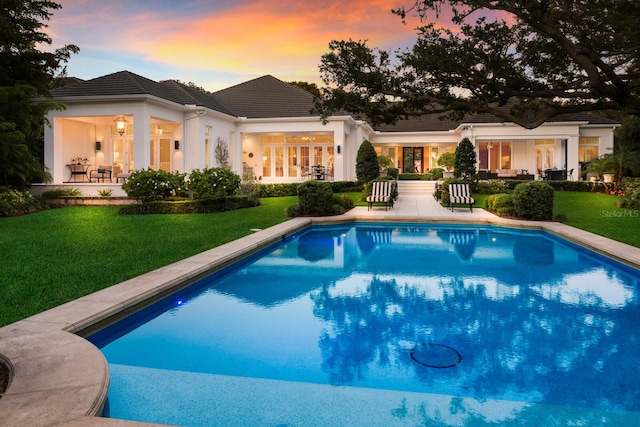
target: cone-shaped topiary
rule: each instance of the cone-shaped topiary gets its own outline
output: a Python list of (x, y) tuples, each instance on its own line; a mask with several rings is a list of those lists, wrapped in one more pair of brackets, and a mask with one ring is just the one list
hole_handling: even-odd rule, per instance
[(474, 146), (468, 138), (464, 138), (457, 147), (455, 152), (454, 175), (457, 178), (461, 178), (468, 181), (476, 174), (476, 154)]
[(358, 150), (356, 161), (356, 175), (359, 182), (367, 182), (379, 177), (379, 165), (376, 152), (372, 144), (367, 140), (365, 139)]

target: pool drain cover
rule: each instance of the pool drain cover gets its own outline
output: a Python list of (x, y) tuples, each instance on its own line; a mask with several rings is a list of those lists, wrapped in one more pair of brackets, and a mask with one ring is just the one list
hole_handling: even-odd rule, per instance
[(446, 345), (434, 343), (423, 343), (415, 346), (411, 351), (411, 358), (416, 362), (424, 366), (434, 368), (447, 368), (454, 367), (462, 361), (462, 356), (458, 351), (451, 347)]

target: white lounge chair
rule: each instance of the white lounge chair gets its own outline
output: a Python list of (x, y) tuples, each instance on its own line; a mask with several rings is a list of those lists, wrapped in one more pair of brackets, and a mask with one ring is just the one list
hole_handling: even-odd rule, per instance
[(372, 184), (372, 191), (371, 195), (367, 197), (366, 201), (368, 202), (368, 210), (372, 209), (373, 203), (385, 203), (385, 211), (389, 206), (393, 208), (392, 190), (392, 186), (391, 181), (374, 181)]
[(470, 211), (472, 212), (475, 201), (471, 196), (468, 184), (464, 183), (452, 183), (448, 185), (449, 199), (449, 206), (453, 212), (454, 208), (454, 205), (469, 205)]

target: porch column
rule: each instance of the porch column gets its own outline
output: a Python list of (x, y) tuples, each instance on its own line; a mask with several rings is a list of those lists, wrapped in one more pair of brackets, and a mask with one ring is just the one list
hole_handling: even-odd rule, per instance
[(234, 131), (230, 133), (229, 142), (228, 140), (230, 155), (230, 160), (232, 167), (232, 171), (242, 177), (243, 175), (242, 137), (242, 132)]
[(345, 168), (344, 170), (345, 155), (346, 151), (345, 150), (347, 135), (343, 133), (334, 132), (334, 181), (345, 181)]
[(44, 126), (44, 140), (45, 144), (44, 151), (44, 165), (50, 170), (54, 184), (61, 184), (65, 181), (66, 163), (62, 156), (63, 149), (62, 144), (62, 126), (61, 119), (49, 113), (47, 117), (52, 126)]
[[(572, 135), (567, 138), (566, 149), (566, 156), (567, 162), (566, 167), (567, 175), (567, 179), (579, 180), (580, 175), (579, 152), (579, 135)], [(572, 175), (569, 175), (569, 172), (573, 169)]]
[(146, 169), (150, 166), (150, 116), (143, 107), (143, 111), (137, 112), (133, 114), (134, 130), (134, 166), (135, 170)]

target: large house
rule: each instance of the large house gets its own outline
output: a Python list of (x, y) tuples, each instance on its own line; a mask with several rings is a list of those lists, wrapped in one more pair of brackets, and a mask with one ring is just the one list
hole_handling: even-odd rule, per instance
[(51, 173), (56, 186), (71, 185), (89, 194), (97, 186), (110, 185), (116, 190), (130, 171), (149, 168), (183, 172), (217, 166), (225, 157), (230, 168), (240, 175), (251, 173), (263, 183), (298, 182), (309, 177), (309, 169), (321, 165), (324, 179), (356, 180), (355, 165), (358, 148), (364, 140), (369, 140), (380, 154), (389, 155), (401, 172), (425, 172), (437, 166), (437, 159), (444, 152), (453, 151), (463, 138), (469, 138), (475, 145), (478, 156), (478, 169), (505, 177), (524, 173), (538, 179), (548, 170), (566, 171), (567, 179), (579, 179), (580, 165), (612, 150), (615, 121), (587, 114), (559, 116), (531, 131), (488, 115), (478, 115), (459, 122), (444, 121), (432, 116), (403, 120), (394, 125), (375, 127), (348, 114), (331, 116), (325, 124), (312, 112), (313, 96), (308, 92), (270, 76), (265, 76), (213, 93), (208, 93), (173, 80), (157, 82), (127, 71), (123, 71), (52, 90), (53, 99), (66, 105), (66, 110), (52, 110), (47, 116), (50, 126), (45, 129), (45, 164)]

